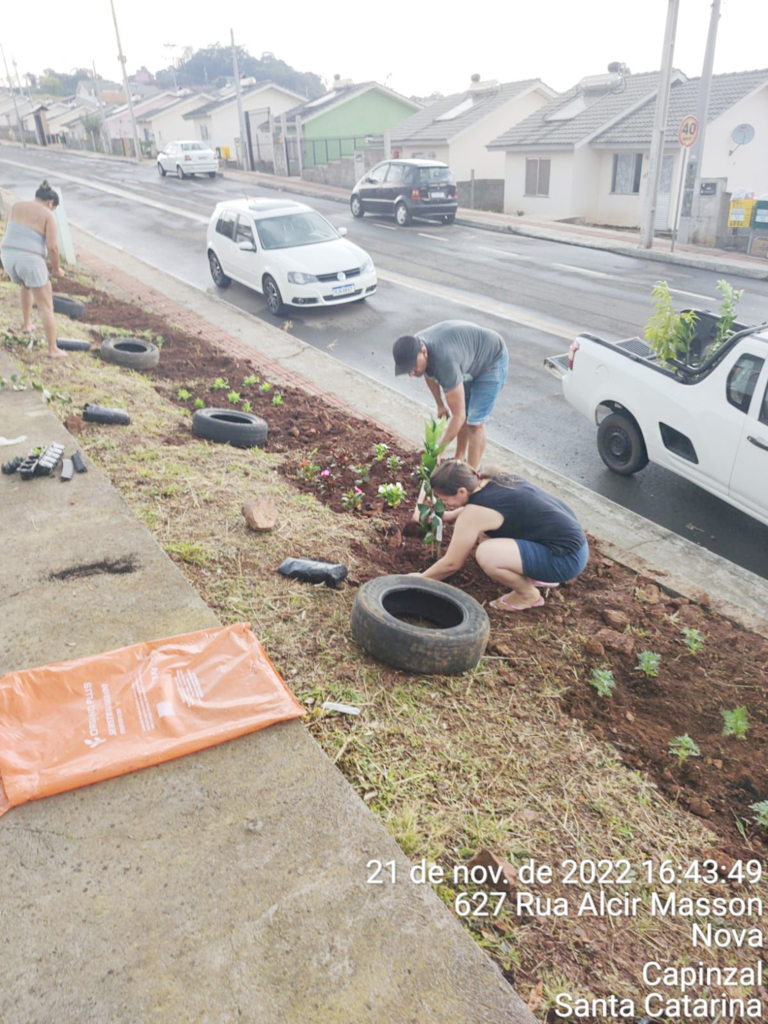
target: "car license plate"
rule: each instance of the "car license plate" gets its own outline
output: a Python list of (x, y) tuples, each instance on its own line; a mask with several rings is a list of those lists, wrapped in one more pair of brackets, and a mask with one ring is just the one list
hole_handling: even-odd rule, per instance
[(441, 191), (431, 192), (430, 198), (435, 199), (445, 199), (445, 193)]
[(353, 293), (355, 290), (355, 284), (347, 284), (333, 287), (332, 291), (333, 295), (341, 295)]

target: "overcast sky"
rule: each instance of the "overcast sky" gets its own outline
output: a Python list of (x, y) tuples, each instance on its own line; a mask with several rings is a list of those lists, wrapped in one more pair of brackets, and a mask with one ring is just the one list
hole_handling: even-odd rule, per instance
[[(436, 90), (446, 94), (465, 90), (473, 73), (503, 82), (537, 77), (561, 92), (586, 75), (604, 73), (610, 60), (624, 62), (634, 73), (659, 69), (668, 0), (474, 0), (470, 3), (391, 0), (385, 3), (335, 5), (308, 0), (274, 4), (248, 4), (240, 0), (182, 4), (143, 0), (114, 0), (129, 74), (143, 64), (153, 71), (167, 65), (171, 55), (185, 45), (200, 48), (217, 42), (229, 43), (229, 28), (254, 57), (268, 50), (300, 71), (311, 71), (330, 81), (335, 73), (358, 82), (375, 79), (406, 95), (427, 95)], [(120, 71), (109, 0), (37, 0), (25, 3), (3, 3), (0, 37), (7, 59), (16, 58), (20, 74), (51, 68), (67, 71), (95, 60), (100, 76), (119, 79)], [(764, 0), (722, 0), (715, 66), (715, 73), (768, 68), (768, 2)], [(700, 75), (710, 14), (710, 0), (681, 0), (674, 64), (691, 77)], [(175, 44), (180, 48), (172, 52), (164, 44)]]

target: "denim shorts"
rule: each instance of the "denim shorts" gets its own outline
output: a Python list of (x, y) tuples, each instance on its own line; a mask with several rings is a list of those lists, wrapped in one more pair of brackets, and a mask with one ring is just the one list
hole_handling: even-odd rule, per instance
[(542, 544), (533, 541), (517, 539), (516, 543), (520, 552), (524, 575), (530, 579), (544, 582), (563, 583), (576, 578), (586, 567), (589, 555), (589, 547), (586, 541), (578, 551), (570, 555), (560, 556), (553, 554), (551, 550)]
[(485, 423), (490, 416), (496, 399), (506, 382), (509, 366), (509, 358), (508, 351), (505, 345), (501, 356), (490, 368), (473, 380), (464, 383), (466, 410), (466, 421), (469, 426), (477, 426)]

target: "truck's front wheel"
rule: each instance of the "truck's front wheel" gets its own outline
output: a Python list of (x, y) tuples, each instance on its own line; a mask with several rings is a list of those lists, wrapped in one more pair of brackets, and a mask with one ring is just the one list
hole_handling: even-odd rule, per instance
[(612, 413), (601, 422), (598, 429), (597, 440), (599, 454), (608, 468), (619, 475), (631, 475), (643, 469), (648, 464), (648, 457), (642, 433), (634, 421), (627, 416), (620, 413)]

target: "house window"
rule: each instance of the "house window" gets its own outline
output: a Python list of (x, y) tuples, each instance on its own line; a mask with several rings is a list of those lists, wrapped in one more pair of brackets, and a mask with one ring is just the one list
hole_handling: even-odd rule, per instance
[(525, 196), (549, 196), (551, 159), (535, 159), (526, 159)]
[(640, 190), (640, 185), (643, 157), (641, 153), (634, 154), (614, 154), (611, 189), (611, 193), (624, 194), (638, 194)]

